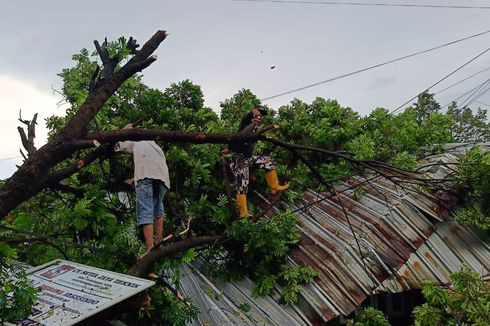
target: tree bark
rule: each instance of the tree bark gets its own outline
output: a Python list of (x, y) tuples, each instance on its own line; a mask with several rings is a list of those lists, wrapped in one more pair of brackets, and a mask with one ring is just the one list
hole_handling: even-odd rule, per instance
[(128, 274), (137, 277), (146, 277), (153, 267), (155, 263), (165, 257), (199, 246), (216, 243), (217, 243), (225, 238), (222, 236), (202, 236), (198, 237), (192, 238), (176, 242), (163, 246), (156, 247), (140, 259), (128, 270)]
[(53, 140), (28, 157), (22, 166), (9, 178), (0, 192), (0, 217), (4, 217), (8, 212), (44, 189), (46, 185), (42, 181), (51, 168), (68, 158), (78, 149), (70, 145), (71, 141), (82, 138), (85, 134), (87, 126), (110, 96), (128, 79), (136, 73), (147, 67), (157, 59), (152, 54), (167, 35), (165, 31), (157, 31), (135, 56), (110, 78), (99, 85), (95, 85), (93, 90), (89, 95), (76, 114), (56, 136)]

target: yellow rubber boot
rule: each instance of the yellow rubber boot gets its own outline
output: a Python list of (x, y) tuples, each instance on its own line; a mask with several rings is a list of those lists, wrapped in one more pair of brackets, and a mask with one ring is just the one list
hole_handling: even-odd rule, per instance
[(290, 184), (286, 183), (285, 185), (279, 185), (278, 178), (275, 170), (271, 170), (271, 171), (265, 173), (265, 176), (266, 182), (272, 194), (276, 194), (279, 191), (283, 191), (288, 189)]
[(245, 217), (249, 217), (248, 216), (247, 199), (246, 194), (237, 194), (236, 197), (236, 202), (239, 209), (239, 214), (241, 218)]

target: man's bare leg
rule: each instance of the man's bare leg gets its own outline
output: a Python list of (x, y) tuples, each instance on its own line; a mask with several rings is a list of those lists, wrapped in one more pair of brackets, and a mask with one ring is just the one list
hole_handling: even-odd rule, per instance
[(159, 217), (154, 220), (155, 229), (155, 244), (157, 244), (161, 242), (162, 241), (164, 225), (164, 221), (163, 217)]
[(142, 226), (143, 232), (144, 237), (147, 248), (146, 252), (143, 255), (147, 254), (154, 246), (153, 231), (153, 224), (146, 224)]

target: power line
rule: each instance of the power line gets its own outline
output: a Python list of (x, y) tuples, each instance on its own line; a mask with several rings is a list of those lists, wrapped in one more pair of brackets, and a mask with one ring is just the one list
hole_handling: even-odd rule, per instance
[(479, 33), (453, 41), (434, 47), (404, 56), (365, 68), (348, 73), (334, 77), (329, 79), (314, 83), (301, 87), (288, 91), (283, 92), (275, 95), (260, 99), (260, 101), (265, 101), (293, 93), (324, 84), (343, 78), (357, 74), (363, 72), (386, 65), (425, 53), (438, 49), (451, 45), (473, 38), (489, 33), (490, 33), (490, 30), (486, 30), (486, 31)]
[(468, 106), (470, 105), (474, 102), (478, 102), (477, 100), (484, 96), (490, 89), (490, 87), (486, 87), (488, 88), (480, 94), (469, 103)]
[(485, 89), (490, 81), (490, 79), (487, 79), (484, 83), (480, 84), (480, 86), (475, 89), (474, 90), (464, 101), (461, 102), (459, 106), (462, 107), (466, 106), (466, 103), (469, 103), (470, 99), (476, 97), (478, 92), (479, 92), (483, 89)]
[[(488, 48), (482, 52), (453, 71), (435, 83), (425, 89), (426, 90), (428, 90), (432, 88), (451, 76), (452, 75), (466, 66), (484, 54), (490, 50), (490, 48)], [(410, 99), (389, 113), (390, 114), (392, 114), (403, 108), (406, 104), (410, 103), (410, 102), (418, 97), (422, 92), (420, 92), (415, 96)]]
[(370, 6), (393, 7), (400, 7), (421, 8), (444, 9), (481, 9), (485, 10), (490, 9), (490, 6), (475, 6), (453, 5), (414, 4), (394, 3), (396, 4), (382, 3), (370, 3), (348, 2), (324, 1), (306, 1), (294, 0), (290, 1), (284, 0), (232, 0), (239, 2), (246, 2), (269, 3), (275, 3), (298, 4), (308, 4), (323, 5), (356, 6)]
[(489, 85), (490, 79), (486, 82), (488, 83), (478, 91), (480, 92), (474, 95), (475, 96), (471, 96), (467, 99), (467, 103), (463, 104), (465, 105), (459, 105), (463, 107), (468, 107), (476, 100), (480, 98), (487, 93), (490, 89)]
[(486, 106), (490, 106), (490, 105), (480, 101), (475, 101), (475, 102)]
[(440, 108), (443, 108), (447, 106), (453, 102), (455, 102), (459, 100), (461, 98), (465, 96), (475, 90), (480, 88), (490, 80), (488, 79), (482, 83), (479, 84), (462, 95), (446, 104)]
[(18, 155), (20, 156), (11, 157), (7, 158), (4, 158), (0, 159), (0, 161), (2, 161), (14, 159), (22, 157), (23, 156)]
[(434, 93), (434, 95), (441, 93), (469, 79), (483, 72), (490, 70), (490, 67), (484, 69), (469, 76), (447, 87), (441, 90)]

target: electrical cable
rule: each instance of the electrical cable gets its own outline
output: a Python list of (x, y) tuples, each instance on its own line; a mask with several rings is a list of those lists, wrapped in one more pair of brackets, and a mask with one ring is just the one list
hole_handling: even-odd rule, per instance
[(479, 84), (462, 95), (457, 98), (453, 100), (441, 107), (442, 108), (446, 107), (452, 103), (457, 101), (461, 98), (467, 95), (471, 92), (485, 84), (488, 80), (488, 79), (482, 83)]
[(265, 101), (276, 98), (293, 93), (307, 89), (324, 84), (340, 79), (344, 78), (363, 72), (405, 59), (429, 52), (470, 39), (490, 33), (490, 29), (482, 32), (465, 37), (427, 49), (384, 62), (351, 72), (318, 82), (314, 83), (301, 87), (288, 91), (283, 92), (278, 94), (260, 99), (260, 101)]
[(436, 95), (441, 93), (455, 86), (460, 84), (469, 79), (470, 79), (475, 76), (486, 71), (490, 70), (490, 67), (488, 67), (465, 78), (443, 89), (434, 93), (434, 95)]
[(481, 93), (475, 95), (465, 106), (468, 107), (476, 100), (480, 98), (484, 95), (490, 90), (490, 86), (488, 84), (484, 87), (487, 87), (483, 90), (479, 92)]
[(482, 89), (485, 89), (490, 81), (490, 79), (488, 79), (483, 83), (468, 96), (463, 102), (458, 105), (461, 107), (465, 107), (471, 100), (471, 99), (476, 97)]
[(349, 2), (323, 1), (315, 1), (293, 0), (289, 1), (285, 0), (232, 0), (238, 2), (246, 2), (269, 3), (275, 3), (298, 4), (310, 4), (323, 5), (356, 6), (370, 6), (393, 7), (425, 8), (440, 9), (481, 9), (486, 10), (490, 9), (490, 6), (475, 6), (453, 5), (412, 4), (396, 3), (391, 4), (387, 3), (371, 3)]
[(440, 108), (444, 108), (450, 105), (451, 103), (456, 102), (463, 97), (474, 91), (478, 91), (476, 90), (479, 89), (490, 80), (490, 79), (488, 79), (482, 83), (479, 84), (473, 88), (468, 91), (457, 98), (449, 102)]
[(475, 101), (475, 102), (486, 106), (490, 106), (490, 105), (480, 101)]
[(404, 106), (412, 101), (425, 91), (427, 91), (437, 85), (451, 76), (484, 54), (489, 51), (490, 51), (490, 48), (488, 48), (482, 52), (453, 71), (444, 77), (425, 89), (425, 90), (419, 93), (395, 109), (390, 112), (389, 113), (389, 114), (393, 114), (403, 108)]
[(0, 159), (0, 161), (2, 161), (14, 159), (22, 157), (23, 156), (18, 155), (20, 156), (11, 157), (7, 158), (4, 158)]

